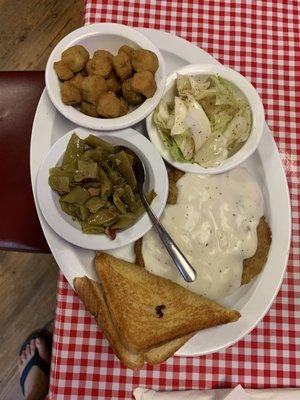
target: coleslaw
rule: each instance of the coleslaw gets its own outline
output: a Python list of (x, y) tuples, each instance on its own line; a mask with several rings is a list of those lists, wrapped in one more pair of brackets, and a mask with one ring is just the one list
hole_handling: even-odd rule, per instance
[(234, 87), (231, 83), (217, 75), (178, 75), (176, 81), (177, 92), (173, 101), (169, 102), (163, 99), (156, 108), (154, 112), (154, 121), (161, 138), (168, 149), (173, 159), (180, 162), (186, 162), (197, 163), (205, 168), (220, 166), (225, 159), (230, 157), (240, 149), (249, 137), (251, 126), (251, 114), (250, 107), (246, 99), (237, 93)]

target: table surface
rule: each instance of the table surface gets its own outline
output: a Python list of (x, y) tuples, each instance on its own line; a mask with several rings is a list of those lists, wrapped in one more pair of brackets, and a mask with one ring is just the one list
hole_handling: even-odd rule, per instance
[(112, 22), (138, 27), (160, 29), (182, 37), (201, 47), (225, 65), (235, 69), (251, 80), (263, 99), (267, 121), (274, 134), (286, 171), (290, 192), (293, 218), (291, 250), (286, 274), (280, 291), (269, 312), (253, 331), (233, 346), (217, 353), (199, 357), (174, 357), (159, 366), (147, 366), (140, 371), (134, 372), (123, 367), (113, 353), (102, 333), (61, 274), (59, 278), (50, 388), (49, 398), (57, 399), (131, 398), (133, 389), (139, 385), (159, 390), (197, 389), (235, 386), (239, 383), (248, 388), (293, 387), (300, 386), (300, 329), (299, 194), (299, 170), (300, 140), (297, 136), (296, 129), (300, 113), (299, 103), (296, 104), (296, 63), (300, 61), (299, 52), (299, 1), (293, 1), (177, 1), (132, 1), (87, 0), (85, 7), (85, 23)]

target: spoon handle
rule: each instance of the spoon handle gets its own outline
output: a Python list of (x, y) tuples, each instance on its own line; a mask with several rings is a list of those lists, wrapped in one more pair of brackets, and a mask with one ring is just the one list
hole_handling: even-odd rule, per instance
[(153, 212), (144, 195), (142, 193), (141, 197), (144, 205), (149, 216), (163, 243), (169, 254), (173, 260), (177, 268), (184, 279), (188, 282), (192, 282), (197, 278), (197, 273), (175, 243), (172, 239), (168, 233), (161, 224), (160, 222)]

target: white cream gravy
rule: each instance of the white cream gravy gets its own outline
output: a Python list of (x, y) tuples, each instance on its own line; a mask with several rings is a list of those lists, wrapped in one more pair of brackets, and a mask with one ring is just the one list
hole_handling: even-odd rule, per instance
[(169, 279), (183, 286), (196, 293), (201, 294), (211, 299), (221, 299), (230, 294), (240, 286), (243, 264), (243, 260), (254, 255), (257, 247), (257, 234), (256, 229), (260, 219), (263, 215), (263, 196), (260, 188), (255, 180), (245, 168), (239, 167), (226, 173), (208, 176), (187, 173), (177, 182), (178, 192), (178, 197), (176, 205), (167, 205), (161, 218), (162, 223), (177, 244), (197, 271), (197, 279), (192, 283), (186, 283), (180, 275), (153, 228), (143, 237), (142, 252), (146, 268), (151, 272)]

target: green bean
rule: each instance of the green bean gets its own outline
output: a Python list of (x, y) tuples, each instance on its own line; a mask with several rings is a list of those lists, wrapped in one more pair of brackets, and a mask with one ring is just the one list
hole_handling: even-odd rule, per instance
[(108, 152), (98, 147), (98, 148), (86, 150), (81, 157), (82, 160), (92, 160), (98, 162), (98, 163), (107, 161), (108, 157)]
[(112, 195), (113, 189), (113, 183), (108, 177), (104, 170), (101, 166), (98, 166), (98, 171), (100, 182), (100, 190), (101, 196), (104, 200), (105, 199), (109, 196)]
[(85, 189), (94, 188), (99, 190), (100, 193), (100, 185), (101, 185), (100, 181), (86, 181), (88, 182), (84, 182), (83, 186)]
[(73, 172), (71, 171), (69, 171), (61, 167), (53, 167), (55, 168), (50, 168), (49, 172), (50, 176), (64, 177), (68, 177), (70, 182), (73, 182)]
[[(136, 201), (135, 206), (134, 214), (138, 217), (142, 215), (143, 214), (145, 210), (142, 202), (140, 197), (138, 193), (134, 193), (135, 201)], [(145, 196), (149, 204), (151, 204), (152, 201), (157, 195), (153, 190), (147, 194)]]
[(136, 157), (134, 152), (128, 148), (127, 148), (123, 146), (115, 146), (115, 152), (117, 153), (123, 150), (125, 153), (131, 166), (133, 165), (135, 157)]
[(134, 194), (131, 188), (127, 183), (125, 186), (124, 184), (124, 192), (123, 197), (124, 201), (129, 207), (131, 211), (135, 211), (137, 207), (137, 205), (135, 199)]
[(86, 187), (91, 196), (99, 196), (100, 194), (100, 188), (88, 187)]
[(136, 193), (134, 194), (136, 203), (136, 209), (134, 210), (134, 214), (138, 217), (143, 214), (143, 213), (145, 210), (140, 197), (138, 193)]
[(96, 136), (90, 134), (84, 141), (85, 141), (85, 143), (91, 147), (96, 148), (100, 147), (100, 148), (105, 150), (110, 153), (114, 153), (115, 152), (114, 147), (113, 145)]
[(62, 202), (63, 201), (70, 204), (75, 204), (79, 205), (83, 204), (91, 197), (89, 192), (85, 189), (79, 186), (76, 186), (72, 191), (62, 198)]
[(115, 205), (121, 213), (121, 214), (125, 214), (127, 210), (126, 207), (126, 206), (121, 199), (122, 194), (124, 193), (124, 189), (122, 188), (117, 188), (119, 189), (115, 189), (113, 195), (113, 201)]
[(60, 193), (61, 194), (65, 194), (69, 192), (70, 192), (70, 181), (68, 177), (66, 176), (60, 176), (50, 175), (48, 181), (49, 184), (52, 190), (54, 190)]
[(76, 172), (75, 170), (74, 176), (74, 180), (76, 184), (78, 183), (82, 183), (84, 180), (84, 178), (82, 174), (77, 170)]
[(135, 175), (131, 165), (126, 155), (125, 151), (120, 151), (119, 153), (115, 154), (112, 158), (113, 163), (115, 167), (124, 178), (133, 190), (135, 189), (137, 184)]
[(70, 139), (68, 144), (63, 158), (62, 165), (63, 167), (67, 167), (68, 171), (71, 168), (77, 168), (77, 161), (79, 157), (83, 154), (85, 144), (83, 140), (78, 137), (75, 133), (73, 133)]
[(76, 215), (77, 207), (75, 205), (63, 202), (61, 199), (59, 200), (62, 211), (71, 216), (72, 216), (73, 219), (76, 219)]
[(133, 224), (137, 217), (134, 213), (127, 213), (122, 215), (121, 215), (117, 222), (113, 225), (112, 226), (113, 229), (124, 229), (128, 227)]
[(113, 212), (117, 215), (119, 212), (117, 208), (114, 203), (110, 202), (108, 202), (106, 208), (111, 211)]
[(131, 167), (133, 166), (134, 158), (134, 156), (129, 153), (125, 151), (125, 154), (128, 160)]
[(78, 160), (73, 160), (75, 161), (71, 164), (64, 164), (64, 166), (62, 167), (64, 171), (65, 171), (73, 176), (75, 172), (78, 168)]
[(107, 202), (100, 197), (91, 197), (85, 204), (85, 205), (89, 210), (91, 213), (95, 213), (96, 212), (101, 208), (105, 207), (107, 203)]
[(85, 205), (81, 205), (77, 208), (76, 213), (77, 217), (82, 221), (86, 221), (90, 214), (89, 210)]
[(97, 225), (93, 225), (86, 222), (82, 222), (82, 229), (83, 233), (90, 234), (97, 234), (104, 233), (105, 231), (105, 227)]
[(87, 223), (93, 225), (101, 225), (108, 226), (115, 222), (117, 218), (117, 214), (113, 212), (106, 209), (100, 209), (95, 213), (90, 215), (87, 220)]
[(106, 163), (105, 167), (109, 177), (112, 180), (113, 184), (118, 185), (125, 183), (125, 181), (121, 174), (117, 171), (112, 168), (107, 164)]
[(98, 179), (98, 165), (95, 161), (78, 160), (78, 170), (79, 174), (84, 178), (82, 179)]

